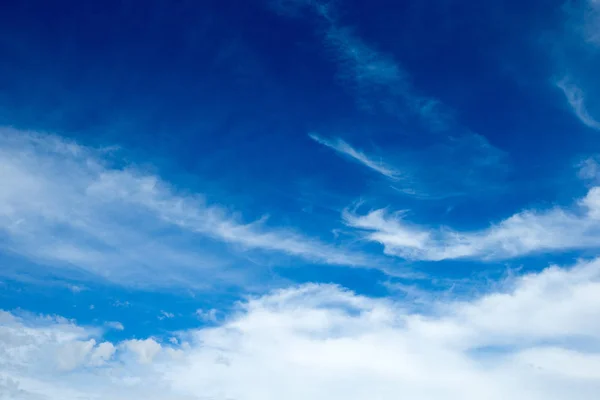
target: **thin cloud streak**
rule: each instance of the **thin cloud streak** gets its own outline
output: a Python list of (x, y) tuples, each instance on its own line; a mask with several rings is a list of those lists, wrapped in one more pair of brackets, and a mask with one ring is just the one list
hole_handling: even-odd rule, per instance
[(391, 166), (388, 165), (382, 161), (377, 161), (363, 152), (354, 148), (342, 139), (338, 138), (332, 139), (333, 140), (323, 138), (315, 134), (309, 134), (309, 137), (318, 143), (327, 147), (344, 156), (346, 156), (380, 174), (392, 180), (397, 180), (402, 177), (402, 173)]
[(0, 194), (0, 232), (3, 236), (1, 248), (41, 263), (79, 269), (123, 284), (166, 283), (188, 284), (206, 281), (207, 274), (213, 279), (227, 279), (244, 274), (241, 268), (232, 268), (232, 262), (240, 263), (238, 256), (249, 250), (253, 250), (296, 257), (312, 262), (339, 265), (374, 267), (375, 263), (371, 257), (308, 237), (288, 228), (269, 227), (265, 218), (246, 223), (222, 206), (207, 204), (200, 194), (179, 194), (174, 187), (157, 176), (143, 171), (132, 165), (118, 168), (111, 166), (111, 157), (105, 152), (79, 145), (56, 136), (0, 128), (0, 179), (2, 183)]
[[(383, 52), (364, 40), (350, 27), (343, 24), (338, 16), (337, 2), (328, 2), (316, 0), (272, 0), (271, 7), (279, 14), (295, 18), (311, 16), (321, 22), (317, 34), (337, 68), (336, 77), (342, 86), (348, 89), (355, 96), (357, 104), (368, 112), (382, 113), (397, 117), (405, 123), (407, 116), (415, 117), (431, 132), (445, 132), (445, 135), (435, 135), (436, 144), (430, 153), (423, 156), (439, 157), (450, 162), (446, 165), (440, 162), (433, 167), (439, 169), (432, 174), (431, 165), (419, 166), (419, 160), (406, 160), (411, 157), (411, 149), (403, 148), (398, 152), (404, 155), (400, 167), (387, 165), (354, 148), (342, 140), (313, 139), (356, 160), (371, 169), (391, 179), (400, 180), (410, 179), (409, 187), (395, 186), (397, 190), (405, 195), (431, 199), (447, 197), (447, 193), (454, 195), (493, 186), (497, 189), (501, 185), (489, 184), (488, 175), (481, 179), (482, 171), (480, 164), (482, 152), (488, 161), (498, 161), (496, 166), (486, 165), (484, 169), (494, 175), (492, 179), (504, 179), (507, 157), (498, 157), (500, 150), (494, 147), (479, 135), (460, 125), (455, 119), (453, 110), (435, 97), (420, 93), (411, 82), (410, 75), (392, 55)], [(465, 142), (477, 147), (472, 154), (465, 154), (458, 149)], [(428, 181), (444, 183), (441, 188), (432, 188)], [(453, 172), (451, 177), (447, 171), (466, 170), (465, 174)], [(456, 186), (457, 176), (467, 177)], [(461, 153), (455, 157), (456, 149)]]
[(593, 117), (587, 108), (585, 102), (585, 96), (583, 90), (576, 85), (571, 83), (569, 79), (565, 78), (556, 83), (556, 86), (563, 91), (568, 103), (579, 120), (588, 127), (596, 130), (600, 130), (600, 121), (599, 121)]
[[(333, 150), (338, 154), (359, 163), (392, 181), (390, 187), (404, 195), (422, 199), (438, 200), (451, 197), (462, 196), (468, 193), (481, 192), (484, 188), (488, 191), (493, 190), (494, 183), (505, 176), (509, 171), (506, 154), (494, 147), (482, 136), (475, 134), (439, 141), (434, 145), (419, 151), (412, 151), (396, 148), (387, 152), (395, 155), (393, 165), (355, 148), (340, 138), (327, 139), (312, 132), (309, 137), (316, 142)], [(430, 163), (433, 158), (437, 163)]]
[(273, 0), (270, 5), (277, 12), (283, 15), (297, 17), (307, 10), (323, 22), (324, 28), (318, 31), (324, 46), (336, 63), (338, 70), (337, 77), (342, 85), (346, 87), (355, 94), (359, 106), (371, 111), (379, 110), (396, 117), (403, 117), (408, 114), (416, 115), (422, 122), (432, 130), (437, 131), (445, 128), (450, 118), (449, 112), (438, 99), (417, 93), (410, 82), (409, 75), (393, 57), (380, 51), (357, 36), (350, 27), (340, 24), (334, 2), (326, 2), (315, 0)]
[(584, 34), (585, 40), (589, 43), (594, 46), (600, 46), (600, 1), (596, 0), (589, 0), (587, 9), (584, 13)]

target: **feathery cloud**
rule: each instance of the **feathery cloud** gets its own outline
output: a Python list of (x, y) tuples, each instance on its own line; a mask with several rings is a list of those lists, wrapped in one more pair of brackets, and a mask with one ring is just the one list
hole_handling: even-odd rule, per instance
[[(406, 180), (407, 175), (412, 178), (409, 186), (397, 185), (396, 189), (403, 194), (424, 198), (435, 198), (446, 197), (448, 192), (453, 196), (471, 191), (475, 187), (480, 191), (483, 181), (479, 178), (481, 150), (485, 150), (485, 156), (488, 160), (497, 160), (500, 152), (481, 136), (458, 124), (453, 117), (453, 110), (434, 97), (419, 92), (411, 82), (410, 75), (399, 61), (364, 40), (350, 27), (343, 24), (338, 16), (337, 2), (314, 0), (273, 0), (270, 5), (277, 13), (293, 17), (312, 16), (321, 22), (318, 34), (337, 67), (337, 79), (355, 95), (357, 103), (369, 112), (383, 113), (404, 119), (408, 115), (415, 116), (432, 132), (446, 131), (446, 137), (436, 137), (439, 147), (426, 150), (425, 156), (440, 157), (449, 164), (438, 163), (439, 169), (429, 164), (425, 167), (417, 165), (420, 160), (394, 167), (383, 162), (375, 160), (370, 156), (356, 149), (341, 139), (334, 140), (311, 136), (314, 140), (350, 157), (386, 177), (397, 180)], [(497, 172), (505, 169), (504, 161), (495, 165), (492, 181), (501, 176)], [(473, 146), (473, 153), (468, 155), (456, 148), (466, 144)], [(448, 171), (466, 168), (465, 174), (455, 173), (451, 177)], [(429, 180), (445, 187), (431, 188)], [(458, 176), (464, 176), (464, 181), (455, 185)], [(426, 187), (417, 187), (419, 181), (424, 182)], [(490, 165), (485, 165), (485, 172), (490, 172)], [(411, 168), (421, 169), (412, 173)], [(402, 152), (411, 152), (404, 148)]]
[[(1, 128), (0, 133), (0, 231), (3, 236), (1, 248), (44, 264), (58, 266), (64, 272), (73, 267), (124, 284), (200, 284), (209, 275), (216, 280), (229, 279), (242, 271), (232, 271), (229, 265), (236, 255), (246, 250), (280, 253), (319, 263), (369, 266), (371, 258), (305, 236), (291, 229), (269, 227), (263, 219), (247, 223), (220, 205), (210, 205), (198, 194), (179, 194), (174, 187), (155, 175), (147, 173), (133, 166), (114, 167), (109, 154), (52, 136)], [(219, 243), (233, 246), (219, 248)]]
[(585, 96), (583, 90), (566, 78), (564, 78), (556, 83), (557, 87), (562, 90), (572, 110), (582, 123), (591, 128), (596, 130), (600, 130), (600, 122), (591, 115), (585, 104)]
[[(391, 187), (405, 195), (425, 199), (438, 199), (457, 196), (493, 188), (503, 179), (508, 171), (507, 158), (506, 154), (493, 146), (482, 135), (472, 134), (448, 138), (418, 151), (394, 148), (393, 152), (395, 156), (393, 164), (359, 150), (340, 138), (329, 139), (312, 133), (308, 136), (315, 141), (391, 180)], [(433, 159), (437, 160), (434, 164), (429, 161)]]
[(583, 29), (585, 40), (589, 43), (595, 46), (600, 46), (600, 1), (596, 0), (588, 0), (588, 6), (584, 13), (584, 27)]
[(446, 227), (432, 229), (412, 224), (406, 221), (404, 212), (390, 213), (383, 209), (374, 210), (361, 216), (353, 210), (344, 210), (343, 217), (347, 225), (365, 231), (365, 238), (383, 245), (386, 254), (412, 260), (430, 260), (434, 261), (463, 258), (488, 259), (505, 259), (534, 253), (555, 252), (577, 249), (600, 249), (600, 187), (592, 187), (586, 196), (580, 199), (571, 210), (556, 207), (544, 211), (528, 210), (520, 212), (486, 229), (470, 232), (459, 232)]
[(318, 143), (327, 147), (342, 155), (346, 156), (380, 174), (390, 179), (394, 180), (401, 179), (402, 173), (393, 167), (388, 165), (382, 161), (377, 161), (363, 152), (354, 148), (342, 139), (337, 138), (332, 140), (323, 138), (313, 133), (308, 136)]
[(360, 106), (371, 111), (381, 111), (394, 116), (416, 115), (431, 130), (439, 130), (445, 127), (450, 118), (449, 111), (437, 98), (420, 94), (414, 89), (409, 76), (400, 63), (391, 56), (377, 49), (357, 36), (351, 28), (340, 23), (337, 14), (337, 9), (334, 2), (314, 0), (273, 0), (270, 5), (277, 12), (283, 15), (298, 17), (304, 12), (310, 12), (322, 22), (325, 28), (318, 31), (325, 49), (329, 51), (338, 68), (337, 77), (341, 84), (353, 92)]

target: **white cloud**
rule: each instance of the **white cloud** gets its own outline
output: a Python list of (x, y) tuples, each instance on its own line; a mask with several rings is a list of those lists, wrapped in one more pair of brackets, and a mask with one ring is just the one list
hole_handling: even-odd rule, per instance
[(583, 90), (566, 78), (564, 78), (556, 83), (557, 87), (562, 90), (572, 110), (582, 123), (591, 128), (596, 130), (600, 130), (600, 123), (588, 110), (585, 103), (585, 96)]
[(90, 364), (95, 366), (99, 366), (104, 364), (112, 358), (116, 351), (115, 347), (112, 343), (108, 342), (102, 342), (95, 347), (90, 356), (90, 361), (89, 359)]
[(162, 350), (161, 345), (151, 338), (143, 340), (130, 340), (125, 342), (124, 344), (127, 348), (129, 350), (136, 354), (140, 363), (145, 364), (151, 363), (154, 358), (158, 353)]
[(255, 400), (268, 398), (348, 400), (369, 398), (390, 399), (515, 399), (540, 400), (595, 399), (599, 390), (600, 344), (600, 260), (567, 268), (553, 267), (505, 282), (503, 289), (471, 300), (429, 304), (427, 314), (415, 313), (410, 305), (385, 299), (364, 297), (331, 285), (307, 285), (280, 290), (241, 304), (239, 310), (218, 326), (179, 333), (180, 341), (163, 345), (153, 339), (125, 341), (112, 347), (95, 345), (96, 352), (104, 354), (102, 366), (95, 366), (90, 356), (69, 374), (62, 374), (46, 361), (57, 356), (53, 348), (78, 347), (99, 336), (59, 320), (20, 318), (4, 313), (0, 332), (1, 390), (10, 391), (15, 399), (43, 395), (48, 399), (102, 398), (123, 399), (224, 399)]
[(383, 209), (375, 210), (363, 215), (357, 214), (355, 210), (344, 210), (343, 217), (347, 225), (365, 231), (365, 238), (383, 245), (386, 254), (414, 260), (438, 260), (464, 258), (497, 259), (515, 257), (532, 253), (549, 252), (600, 247), (600, 187), (593, 187), (570, 211), (557, 207), (542, 211), (528, 210), (520, 212), (500, 222), (480, 231), (462, 232), (445, 227), (433, 229), (412, 224), (405, 220), (405, 213), (390, 213)]
[(106, 326), (109, 328), (120, 331), (122, 331), (125, 329), (123, 324), (117, 321), (109, 321), (111, 322), (106, 322), (105, 325)]
[[(0, 233), (3, 237), (0, 248), (48, 265), (59, 266), (64, 273), (72, 272), (72, 267), (124, 284), (147, 285), (206, 285), (207, 275), (216, 281), (234, 281), (250, 273), (241, 268), (232, 270), (231, 264), (237, 254), (250, 250), (290, 255), (314, 262), (344, 265), (368, 265), (370, 260), (364, 256), (305, 236), (290, 229), (269, 227), (264, 219), (247, 223), (220, 205), (209, 205), (199, 194), (179, 194), (174, 187), (155, 175), (147, 173), (131, 165), (122, 166), (123, 162), (105, 151), (82, 146), (56, 136), (39, 134), (5, 128), (0, 130)], [(231, 245), (224, 250), (215, 242)]]
[[(436, 139), (434, 144), (415, 151), (404, 148), (387, 147), (386, 152), (394, 155), (393, 164), (376, 158), (353, 147), (342, 139), (327, 139), (313, 133), (308, 135), (313, 140), (362, 165), (392, 180), (390, 187), (406, 195), (423, 199), (438, 199), (497, 189), (498, 182), (502, 180), (509, 169), (506, 154), (489, 143), (484, 136), (471, 133), (460, 136)], [(433, 159), (437, 161), (433, 164), (429, 161)]]
[(57, 365), (60, 370), (70, 371), (80, 366), (90, 354), (96, 345), (96, 341), (93, 339), (85, 341), (70, 342), (59, 348), (56, 355)]
[(167, 319), (171, 319), (175, 317), (175, 316), (173, 313), (167, 312), (163, 310), (161, 310), (160, 314), (158, 317), (159, 320)]
[(68, 285), (69, 290), (70, 290), (74, 293), (79, 293), (85, 290), (87, 290), (87, 288), (83, 286), (77, 285)]
[(310, 134), (309, 137), (318, 143), (332, 149), (337, 152), (350, 158), (388, 178), (394, 180), (401, 179), (402, 173), (391, 166), (387, 165), (382, 161), (375, 160), (361, 151), (354, 148), (346, 142), (338, 138), (331, 140), (323, 138), (315, 134)]
[(213, 322), (211, 323), (217, 322), (218, 319), (217, 314), (218, 314), (218, 310), (214, 309), (205, 310), (201, 309), (197, 309), (195, 313), (197, 317), (201, 320), (205, 322)]
[(591, 183), (596, 184), (600, 183), (600, 165), (598, 162), (598, 157), (589, 157), (577, 164), (578, 170), (577, 174), (579, 178), (583, 180)]

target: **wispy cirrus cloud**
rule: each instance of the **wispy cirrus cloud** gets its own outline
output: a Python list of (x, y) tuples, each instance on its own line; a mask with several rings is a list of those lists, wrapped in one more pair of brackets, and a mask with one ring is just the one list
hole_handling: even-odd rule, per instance
[(592, 45), (600, 47), (600, 2), (597, 0), (588, 0), (587, 7), (584, 11), (583, 22), (583, 28), (582, 30), (585, 40)]
[(564, 78), (556, 83), (557, 87), (563, 91), (568, 103), (579, 120), (588, 127), (596, 130), (600, 130), (600, 123), (589, 111), (586, 106), (585, 95), (582, 89), (573, 83), (568, 78)]
[(341, 83), (355, 94), (359, 105), (364, 109), (382, 112), (395, 116), (415, 115), (430, 129), (437, 130), (445, 128), (450, 119), (451, 112), (435, 97), (421, 94), (413, 87), (409, 75), (398, 61), (388, 54), (379, 50), (356, 35), (352, 28), (344, 25), (339, 21), (336, 2), (313, 0), (272, 0), (271, 7), (281, 14), (296, 17), (307, 11), (317, 18), (325, 27), (318, 31), (325, 49), (330, 53), (338, 68), (337, 77)]
[(428, 314), (417, 313), (401, 301), (361, 296), (337, 286), (308, 284), (275, 291), (239, 304), (237, 311), (211, 327), (181, 331), (171, 340), (150, 337), (118, 342), (105, 341), (102, 330), (81, 326), (61, 318), (24, 316), (0, 311), (0, 395), (12, 399), (68, 400), (92, 397), (116, 399), (195, 399), (202, 398), (256, 400), (265, 398), (351, 400), (372, 397), (383, 399), (411, 398), (428, 399), (510, 399), (536, 400), (595, 399), (600, 388), (600, 358), (597, 352), (600, 336), (600, 260), (569, 267), (553, 267), (507, 281), (498, 289), (468, 300), (427, 303)]
[(372, 266), (370, 257), (308, 237), (288, 228), (269, 227), (264, 219), (244, 223), (240, 216), (217, 204), (207, 204), (200, 193), (182, 194), (157, 175), (148, 173), (132, 165), (125, 165), (103, 150), (89, 148), (56, 136), (26, 132), (3, 128), (0, 132), (0, 230), (2, 251), (15, 253), (46, 265), (61, 266), (57, 271), (80, 270), (124, 284), (202, 284), (208, 276), (216, 280), (228, 280), (243, 276), (243, 268), (232, 268), (232, 262), (249, 250), (292, 256), (313, 262), (337, 265)]
[[(390, 180), (392, 188), (406, 195), (423, 199), (439, 199), (476, 193), (484, 188), (488, 191), (496, 189), (494, 187), (509, 171), (506, 154), (490, 144), (483, 136), (472, 134), (456, 138), (450, 137), (418, 151), (412, 151), (402, 148), (387, 148), (386, 159), (374, 156), (354, 147), (341, 138), (326, 138), (312, 133), (308, 134), (314, 141), (331, 149), (343, 157), (350, 159)], [(437, 160), (433, 164), (430, 160)]]
[(392, 166), (388, 165), (381, 160), (376, 160), (372, 157), (366, 154), (360, 150), (356, 149), (340, 138), (328, 139), (324, 138), (313, 133), (308, 136), (318, 143), (327, 147), (344, 156), (348, 157), (370, 169), (392, 180), (397, 180), (401, 178), (403, 174)]
[(600, 45), (600, 5), (597, 0), (588, 0), (580, 2), (569, 2), (565, 4), (565, 20), (564, 29), (561, 36), (557, 37), (553, 42), (552, 52), (556, 58), (558, 73), (562, 78), (554, 83), (563, 93), (574, 114), (583, 124), (592, 129), (600, 130), (600, 122), (598, 118), (598, 99), (595, 95), (598, 89), (595, 69), (589, 67), (600, 63), (599, 53)]
[(344, 210), (343, 217), (348, 226), (365, 231), (365, 239), (382, 244), (386, 254), (412, 260), (428, 260), (435, 261), (464, 258), (479, 259), (506, 259), (534, 253), (557, 252), (578, 249), (600, 249), (600, 187), (594, 187), (569, 210), (557, 207), (546, 210), (525, 210), (480, 231), (462, 232), (446, 227), (434, 229), (413, 224), (407, 221), (405, 212), (391, 213), (384, 209), (379, 209), (363, 214), (357, 214), (355, 210)]
[[(452, 196), (491, 186), (498, 187), (498, 178), (503, 179), (506, 168), (507, 157), (498, 157), (502, 152), (491, 144), (482, 136), (460, 125), (453, 116), (453, 110), (434, 96), (421, 93), (412, 85), (410, 75), (398, 60), (364, 40), (349, 26), (344, 25), (338, 15), (340, 2), (331, 2), (315, 0), (273, 0), (270, 5), (280, 14), (294, 17), (311, 16), (321, 22), (317, 32), (324, 47), (337, 67), (337, 78), (343, 86), (353, 92), (359, 106), (370, 112), (392, 115), (407, 123), (406, 116), (417, 117), (430, 133), (444, 131), (445, 135), (433, 135), (425, 140), (434, 142), (430, 148), (412, 152), (406, 145), (395, 153), (401, 155), (401, 162), (382, 161), (353, 147), (342, 139), (313, 139), (355, 160), (368, 168), (397, 181), (410, 179), (407, 185), (396, 182), (395, 188), (404, 194), (424, 198), (438, 198)], [(486, 158), (485, 171), (490, 173), (486, 179), (481, 179), (482, 158)], [(439, 161), (433, 166), (429, 163), (421, 165), (426, 158), (435, 158)], [(463, 151), (466, 146), (470, 147), (470, 154)]]

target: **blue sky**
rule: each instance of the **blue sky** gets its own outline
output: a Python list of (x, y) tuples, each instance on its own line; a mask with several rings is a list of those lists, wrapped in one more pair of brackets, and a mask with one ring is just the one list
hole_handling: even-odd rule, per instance
[(204, 399), (337, 398), (502, 399), (591, 399), (600, 389), (600, 144), (600, 3), (596, 1), (415, 1), (285, 0), (141, 2), (111, 1), (21, 1), (3, 5), (0, 20), (0, 250), (0, 349), (0, 399)]

